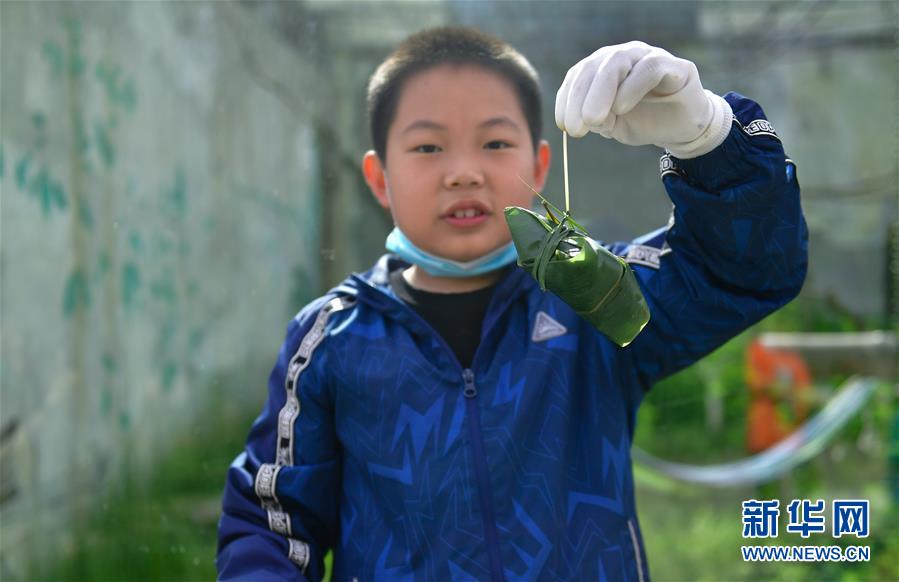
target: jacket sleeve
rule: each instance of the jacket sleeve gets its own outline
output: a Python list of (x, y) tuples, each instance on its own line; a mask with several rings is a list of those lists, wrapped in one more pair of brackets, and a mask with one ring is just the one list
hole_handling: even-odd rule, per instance
[(216, 563), (220, 580), (320, 580), (324, 574), (323, 557), (334, 541), (338, 527), (337, 497), (339, 474), (339, 452), (334, 430), (332, 407), (327, 385), (317, 372), (324, 351), (318, 347), (325, 336), (328, 319), (334, 312), (346, 307), (346, 299), (324, 297), (309, 305), (289, 324), (286, 338), (270, 376), (268, 398), (262, 413), (253, 424), (245, 449), (228, 468), (218, 531), (218, 549)]
[(801, 288), (807, 271), (807, 229), (800, 205), (800, 192), (793, 162), (786, 158), (780, 140), (758, 104), (733, 92), (724, 96), (734, 111), (735, 120), (727, 139), (713, 151), (694, 159), (680, 160), (666, 154), (661, 160), (662, 181), (674, 206), (668, 226), (625, 245), (613, 245), (612, 251), (625, 257), (634, 270), (650, 309), (650, 323), (625, 351), (630, 367), (644, 391), (662, 378), (684, 368), (796, 297)]

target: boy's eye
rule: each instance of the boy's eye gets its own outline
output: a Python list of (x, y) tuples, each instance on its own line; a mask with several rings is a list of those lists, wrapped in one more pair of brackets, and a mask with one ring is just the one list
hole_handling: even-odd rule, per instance
[(504, 149), (512, 146), (509, 143), (501, 140), (495, 140), (488, 143), (485, 147), (488, 149)]
[(420, 145), (416, 147), (413, 151), (419, 153), (435, 153), (440, 150), (439, 146), (431, 144), (423, 144), (425, 145)]

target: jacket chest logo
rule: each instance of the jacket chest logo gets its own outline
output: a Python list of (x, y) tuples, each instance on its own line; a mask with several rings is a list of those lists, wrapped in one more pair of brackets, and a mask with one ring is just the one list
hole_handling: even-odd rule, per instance
[(540, 342), (561, 336), (567, 333), (567, 329), (560, 323), (551, 317), (543, 311), (539, 311), (536, 317), (531, 338), (533, 342)]

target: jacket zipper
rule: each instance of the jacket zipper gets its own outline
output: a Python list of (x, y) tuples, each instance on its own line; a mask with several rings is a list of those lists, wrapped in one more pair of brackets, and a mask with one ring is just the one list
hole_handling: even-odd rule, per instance
[(474, 382), (474, 372), (466, 367), (463, 371), (464, 390), (463, 394), (466, 400), (470, 437), (472, 444), (476, 477), (478, 484), (479, 499), (484, 522), (486, 546), (490, 564), (491, 577), (495, 582), (504, 580), (502, 569), (498, 536), (488, 469), (480, 423), (478, 403), (476, 399), (478, 392)]
[[(461, 364), (445, 339), (415, 311), (400, 301), (384, 293), (390, 300), (396, 302), (413, 318), (417, 320), (436, 337), (458, 369), (462, 370), (462, 375), (464, 384), (463, 395), (466, 400), (466, 412), (472, 445), (479, 500), (482, 512), (485, 532), (485, 539), (490, 566), (492, 581), (501, 582), (505, 580), (501, 563), (501, 556), (488, 468), (481, 431), (478, 405), (476, 398), (478, 393), (474, 380), (474, 372), (469, 368), (463, 368)], [(487, 335), (500, 313), (504, 311), (510, 301), (506, 301), (483, 329), (481, 340)], [(477, 354), (481, 349), (480, 344), (472, 361), (477, 360)]]

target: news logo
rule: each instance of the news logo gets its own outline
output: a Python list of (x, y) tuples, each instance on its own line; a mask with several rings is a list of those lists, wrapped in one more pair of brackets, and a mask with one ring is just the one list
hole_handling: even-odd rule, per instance
[(824, 501), (819, 499), (813, 504), (808, 500), (792, 500), (788, 507), (789, 518), (789, 522), (786, 527), (787, 533), (798, 533), (804, 538), (808, 538), (811, 533), (822, 533), (825, 531), (824, 506)]
[[(823, 561), (846, 562), (870, 561), (870, 547), (863, 546), (787, 545), (782, 546), (758, 545), (741, 547), (744, 561), (819, 562)], [(751, 499), (742, 502), (742, 537), (749, 539), (778, 538), (778, 525), (781, 513), (779, 500), (761, 500)], [(868, 537), (870, 504), (868, 500), (851, 500), (841, 499), (832, 501), (830, 516), (830, 531), (833, 538), (839, 538), (843, 536)], [(824, 534), (827, 530), (827, 515), (825, 500), (793, 499), (786, 507), (786, 532), (807, 539), (813, 534)]]
[(868, 527), (869, 504), (869, 500), (834, 500), (832, 513), (833, 529), (833, 537), (838, 538), (844, 535), (853, 535), (859, 538), (863, 538), (868, 537), (869, 531)]
[(777, 537), (778, 529), (778, 520), (780, 513), (779, 504), (779, 500), (772, 500), (760, 501), (752, 499), (743, 502), (743, 531), (742, 536), (745, 538), (772, 538)]

